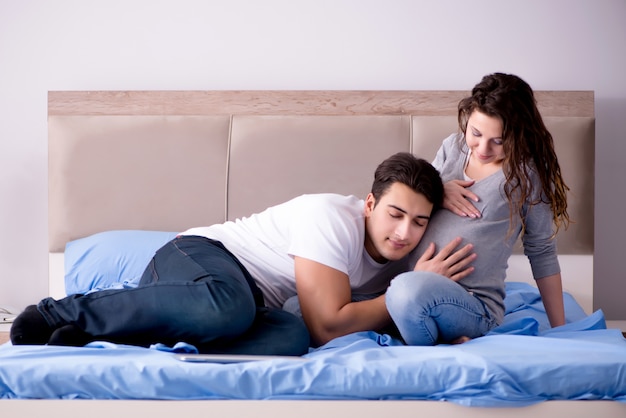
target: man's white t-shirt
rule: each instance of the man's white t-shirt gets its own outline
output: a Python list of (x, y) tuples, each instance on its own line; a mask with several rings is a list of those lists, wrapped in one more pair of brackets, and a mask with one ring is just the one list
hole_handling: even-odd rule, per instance
[(366, 251), (364, 245), (365, 236), (364, 201), (354, 196), (346, 196), (335, 194), (312, 194), (300, 196), (251, 216), (206, 227), (192, 228), (180, 234), (202, 236), (219, 241), (240, 260), (255, 280), (264, 295), (266, 306), (281, 308), (285, 300), (296, 294), (294, 266), (294, 256), (302, 257), (331, 267), (348, 275), (353, 293), (370, 294), (384, 291), (392, 277), (382, 273), (393, 270), (390, 262), (382, 264), (373, 260)]

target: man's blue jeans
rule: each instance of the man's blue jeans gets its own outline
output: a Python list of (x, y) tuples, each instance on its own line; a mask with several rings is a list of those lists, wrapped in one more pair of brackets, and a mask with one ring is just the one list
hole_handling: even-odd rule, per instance
[(439, 343), (449, 343), (463, 336), (473, 338), (479, 337), (486, 334), (491, 328), (497, 325), (483, 303), (459, 284), (448, 278), (431, 272), (417, 272), (413, 271), (400, 274), (394, 278), (386, 292), (386, 306), (404, 341), (409, 345), (433, 345)]
[(84, 295), (72, 295), (57, 301), (51, 298), (43, 299), (37, 307), (51, 326), (56, 328), (68, 324), (73, 324), (95, 338), (113, 342), (145, 346), (155, 343), (174, 344), (181, 341), (195, 345), (201, 352), (222, 353), (300, 355), (308, 351), (309, 335), (303, 320), (283, 311), (264, 307), (261, 293), (247, 271), (236, 258), (219, 242), (196, 236), (182, 236), (174, 239), (159, 249), (147, 267), (138, 286), (133, 289), (110, 289)]

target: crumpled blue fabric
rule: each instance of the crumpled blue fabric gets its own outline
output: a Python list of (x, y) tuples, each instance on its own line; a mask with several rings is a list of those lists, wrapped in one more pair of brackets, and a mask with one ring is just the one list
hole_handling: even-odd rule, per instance
[(607, 329), (602, 311), (580, 317), (581, 308), (566, 302), (567, 325), (551, 329), (545, 329), (545, 313), (541, 314), (535, 290), (521, 285), (506, 289), (511, 294), (504, 323), (488, 335), (459, 345), (440, 345), (432, 347), (408, 347), (389, 335), (372, 332), (359, 332), (335, 339), (305, 355), (308, 361), (276, 360), (227, 364), (182, 362), (176, 358), (176, 353), (196, 353), (195, 347), (182, 342), (171, 347), (159, 344), (144, 348), (95, 341), (84, 347), (16, 346), (0, 345), (0, 398), (23, 399), (149, 399), (178, 400), (213, 399), (363, 399), (392, 400), (407, 399), (445, 401), (468, 406), (493, 407), (521, 407), (548, 400), (612, 400), (626, 403), (626, 341), (618, 329)]

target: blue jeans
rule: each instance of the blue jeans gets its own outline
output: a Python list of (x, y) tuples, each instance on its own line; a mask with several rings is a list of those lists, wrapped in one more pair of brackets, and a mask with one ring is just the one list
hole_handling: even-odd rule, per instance
[(158, 343), (171, 345), (182, 341), (196, 346), (201, 352), (222, 353), (300, 355), (306, 353), (309, 347), (309, 335), (302, 319), (283, 311), (264, 307), (262, 294), (242, 264), (219, 242), (196, 236), (182, 236), (174, 239), (158, 250), (146, 269), (138, 286), (133, 289), (115, 289), (80, 295), (72, 295), (57, 301), (51, 298), (43, 299), (37, 308), (53, 328), (73, 324), (96, 339), (143, 346)]
[(423, 346), (441, 343), (449, 343), (462, 336), (474, 338), (484, 335), (493, 327), (497, 325), (489, 312), (481, 301), (457, 283), (446, 277), (434, 273), (413, 271), (400, 274), (392, 280), (386, 294), (386, 307), (406, 344)]

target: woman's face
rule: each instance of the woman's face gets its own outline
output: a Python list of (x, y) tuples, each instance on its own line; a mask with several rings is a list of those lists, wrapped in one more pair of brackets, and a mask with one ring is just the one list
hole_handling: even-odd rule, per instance
[(489, 116), (479, 111), (473, 111), (468, 120), (465, 136), (466, 143), (472, 152), (470, 158), (475, 162), (482, 165), (487, 165), (492, 164), (497, 165), (501, 165), (505, 157), (502, 138), (503, 130), (503, 125), (499, 118)]

